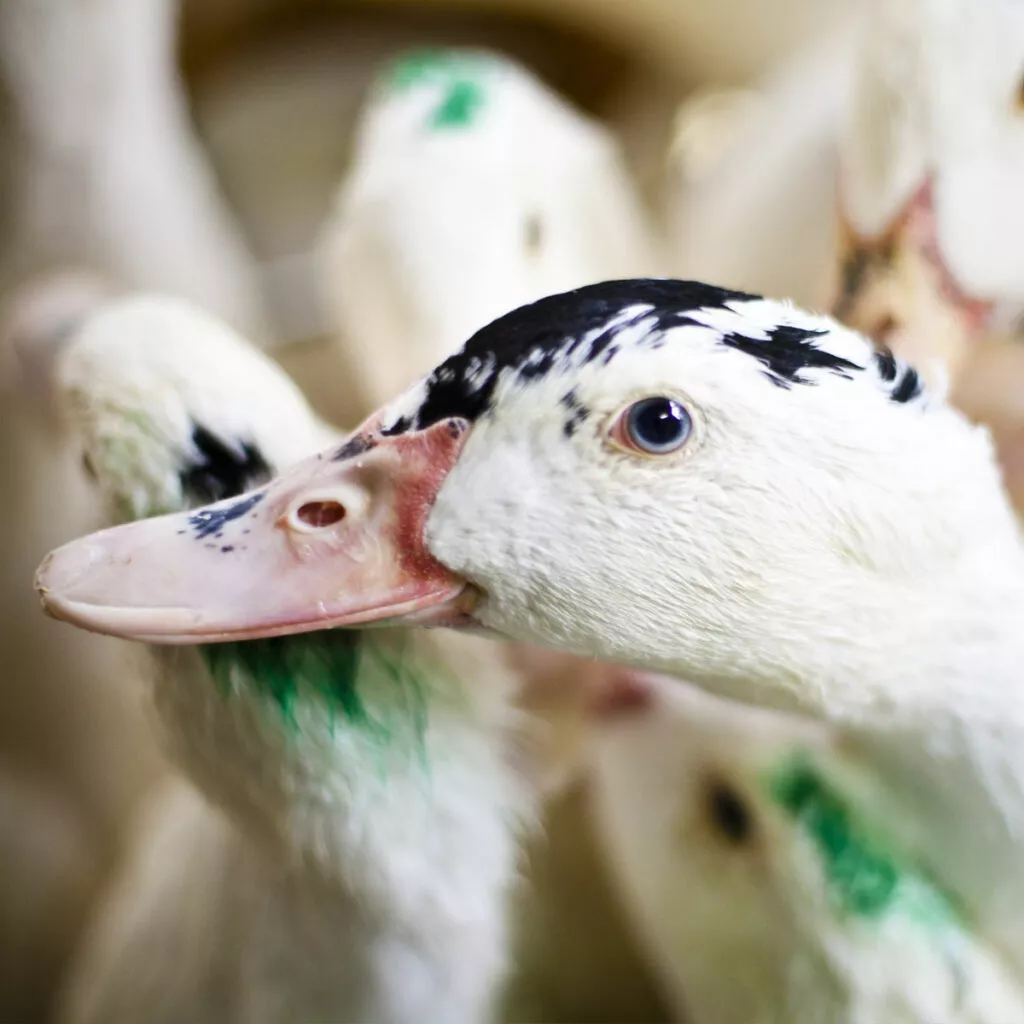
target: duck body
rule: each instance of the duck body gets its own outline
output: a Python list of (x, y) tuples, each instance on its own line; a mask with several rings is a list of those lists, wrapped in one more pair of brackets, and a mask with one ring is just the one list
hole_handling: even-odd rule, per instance
[(202, 304), (241, 330), (265, 330), (256, 274), (244, 242), (216, 186), (215, 178), (191, 125), (184, 92), (174, 63), (179, 4), (172, 0), (137, 5), (128, 0), (104, 0), (86, 5), (10, 0), (0, 12), (0, 62), (9, 91), (18, 134), (14, 157), (17, 220), (12, 253), (21, 272), (78, 264), (130, 287), (158, 289)]
[(789, 1021), (842, 1022), (1006, 1021), (1023, 1019), (1024, 1007), (1017, 981), (996, 952), (976, 937), (931, 878), (891, 840), (893, 817), (884, 782), (845, 748), (842, 733), (820, 723), (736, 704), (665, 678), (633, 675), (629, 702), (600, 710), (590, 741), (593, 771), (591, 798), (613, 872), (628, 894), (635, 923), (673, 996), (677, 1011), (693, 1022)]
[[(504, 895), (514, 873), (518, 826), (530, 810), (525, 788), (507, 756), (515, 724), (508, 702), (514, 683), (483, 642), (471, 638), (329, 632), (157, 654), (149, 664), (156, 726), (179, 776), (148, 809), (127, 866), (87, 935), (64, 1001), (64, 1019), (73, 1022), (159, 1020), (266, 1022), (283, 1020), (477, 1021), (487, 1018), (505, 963)], [(329, 435), (287, 378), (230, 332), (187, 307), (162, 299), (139, 298), (115, 304), (88, 319), (57, 358), (59, 398), (113, 518), (130, 519), (214, 495), (231, 495), (323, 444)], [(210, 551), (228, 546), (209, 528)]]

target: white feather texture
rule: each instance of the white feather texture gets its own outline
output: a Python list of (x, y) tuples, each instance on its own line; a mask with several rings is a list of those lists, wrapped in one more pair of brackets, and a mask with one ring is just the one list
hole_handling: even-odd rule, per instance
[(352, 167), (338, 194), (335, 213), (322, 230), (321, 285), (325, 303), (337, 328), (341, 352), (371, 402), (383, 401), (453, 350), (466, 337), (498, 315), (545, 294), (609, 278), (657, 272), (660, 258), (613, 136), (574, 110), (515, 62), (486, 52), (453, 50), (407, 56), (376, 84), (356, 135)]

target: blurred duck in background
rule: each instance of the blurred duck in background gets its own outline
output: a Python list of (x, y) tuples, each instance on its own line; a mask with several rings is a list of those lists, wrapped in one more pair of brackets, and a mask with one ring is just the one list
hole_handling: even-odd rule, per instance
[(992, 426), (1013, 498), (1024, 509), (1024, 327), (1024, 204), (1019, 187), (1024, 171), (1024, 8), (1001, 0), (900, 0), (874, 3), (859, 63), (852, 108), (843, 141), (839, 194), (841, 219), (841, 272), (834, 312), (899, 353), (951, 379), (953, 398), (966, 412)]
[(591, 800), (615, 878), (623, 885), (635, 925), (672, 997), (677, 1019), (698, 1024), (786, 1024), (795, 1020), (863, 1024), (882, 1021), (994, 1024), (1024, 1019), (1024, 995), (998, 953), (978, 936), (921, 863), (894, 841), (899, 812), (888, 806), (885, 781), (858, 759), (841, 732), (817, 722), (740, 705), (660, 677), (624, 672), (593, 705)]
[[(179, 774), (147, 805), (124, 863), (86, 932), (64, 1002), (63, 1020), (78, 1023), (289, 1021), (475, 1022), (487, 1019), (508, 961), (504, 906), (514, 871), (518, 827), (529, 813), (531, 789), (514, 765), (516, 719), (508, 704), (516, 680), (488, 642), (449, 633), (332, 633), (161, 653), (134, 674), (152, 698), (160, 738)], [(60, 411), (112, 522), (128, 521), (230, 497), (261, 483), (336, 437), (310, 411), (298, 389), (275, 365), (215, 320), (176, 300), (139, 297), (103, 306), (66, 340), (51, 360)], [(244, 560), (245, 547), (220, 546), (221, 521), (196, 519), (196, 542)]]
[(657, 245), (616, 143), (605, 129), (579, 114), (522, 67), (496, 54), (466, 50), (435, 50), (407, 54), (375, 85), (356, 133), (351, 165), (338, 194), (335, 211), (321, 233), (319, 268), (324, 309), (329, 309), (345, 378), (358, 380), (368, 405), (360, 415), (403, 387), (455, 349), (459, 342), (499, 315), (548, 294), (605, 279), (654, 273), (661, 267)]

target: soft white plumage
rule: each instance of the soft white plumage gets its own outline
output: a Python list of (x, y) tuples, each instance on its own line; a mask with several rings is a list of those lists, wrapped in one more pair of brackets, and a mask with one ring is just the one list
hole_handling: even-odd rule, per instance
[(356, 135), (353, 163), (336, 199), (336, 211), (322, 231), (320, 276), (325, 305), (336, 325), (342, 359), (372, 402), (383, 400), (450, 353), (467, 335), (498, 315), (545, 294), (611, 277), (656, 272), (657, 250), (619, 151), (608, 131), (582, 116), (514, 61), (483, 51), (442, 50), (408, 54), (377, 82)]
[[(365, 638), (334, 633), (297, 646), (291, 641), (170, 653), (151, 682), (161, 740), (182, 774), (149, 808), (126, 865), (86, 939), (67, 994), (65, 1019), (74, 1022), (343, 1020), (473, 1022), (485, 1019), (505, 962), (504, 898), (514, 870), (516, 828), (530, 801), (508, 758), (515, 723), (505, 703), (514, 682), (483, 642), (457, 637)], [(226, 328), (189, 307), (166, 299), (138, 298), (117, 303), (91, 317), (57, 357), (59, 400), (115, 521), (144, 517), (239, 491), (321, 446), (331, 434), (312, 414), (290, 379)], [(211, 530), (211, 549), (225, 546)]]
[(630, 680), (626, 706), (599, 708), (591, 745), (594, 772), (591, 796), (616, 875), (629, 894), (635, 922), (674, 997), (677, 1011), (694, 1024), (737, 1024), (799, 1021), (869, 1024), (879, 1021), (1007, 1022), (1024, 1019), (1024, 1001), (1010, 973), (915, 862), (890, 842), (894, 822), (885, 784), (844, 743), (843, 734), (817, 723), (724, 701), (665, 678), (639, 676)]

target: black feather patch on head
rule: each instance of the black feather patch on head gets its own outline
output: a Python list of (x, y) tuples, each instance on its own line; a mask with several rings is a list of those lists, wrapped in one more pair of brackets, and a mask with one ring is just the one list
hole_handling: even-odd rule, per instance
[(208, 504), (241, 494), (269, 480), (272, 475), (270, 468), (259, 449), (245, 441), (230, 446), (202, 425), (194, 425), (192, 441), (198, 455), (179, 475), (183, 493), (192, 507)]
[(889, 387), (889, 396), (892, 401), (903, 404), (907, 403), (923, 394), (923, 386), (917, 371), (912, 367), (898, 359), (885, 347), (874, 353), (875, 364), (881, 378)]
[[(449, 417), (474, 422), (489, 410), (501, 374), (511, 372), (522, 382), (545, 376), (564, 361), (575, 366), (596, 362), (605, 365), (615, 357), (624, 343), (623, 332), (641, 326), (643, 334), (631, 343), (655, 349), (668, 342), (667, 332), (679, 326), (709, 326), (698, 312), (726, 310), (734, 315), (719, 335), (720, 344), (758, 360), (767, 379), (781, 388), (815, 384), (817, 379), (806, 371), (823, 371), (848, 380), (869, 369), (831, 351), (820, 341), (830, 333), (827, 327), (815, 330), (781, 322), (767, 328), (752, 321), (748, 334), (742, 329), (743, 304), (761, 300), (759, 296), (695, 282), (664, 279), (639, 279), (603, 282), (545, 298), (504, 315), (475, 333), (461, 350), (442, 363), (424, 382), (425, 394), (417, 412), (404, 416), (382, 432), (393, 435), (424, 428)], [(892, 373), (890, 398), (906, 403), (922, 391), (916, 373), (897, 360), (876, 365), (881, 375)], [(563, 401), (570, 414), (563, 429), (567, 437), (573, 435), (587, 413), (574, 410), (575, 394), (571, 390)]]
[(723, 344), (752, 356), (764, 365), (766, 374), (771, 381), (781, 387), (788, 388), (795, 384), (813, 384), (813, 380), (801, 375), (801, 371), (809, 369), (824, 369), (850, 380), (852, 371), (863, 370), (861, 366), (816, 346), (815, 339), (827, 335), (826, 331), (811, 330), (788, 325), (780, 325), (768, 331), (768, 338), (751, 337), (733, 332), (723, 335)]
[[(633, 279), (603, 282), (547, 297), (503, 315), (474, 334), (461, 350), (444, 362), (426, 380), (426, 395), (414, 419), (405, 416), (384, 433), (399, 434), (412, 428), (423, 429), (449, 416), (475, 421), (488, 409), (501, 372), (511, 368), (523, 381), (546, 375), (562, 355), (577, 353), (584, 363), (600, 359), (607, 362), (619, 351), (614, 342), (620, 331), (639, 320), (650, 320), (652, 335), (690, 321), (686, 315), (696, 309), (725, 308), (729, 302), (756, 299), (754, 295), (695, 282), (661, 279)], [(636, 320), (622, 321), (619, 317), (632, 307), (639, 307)]]

